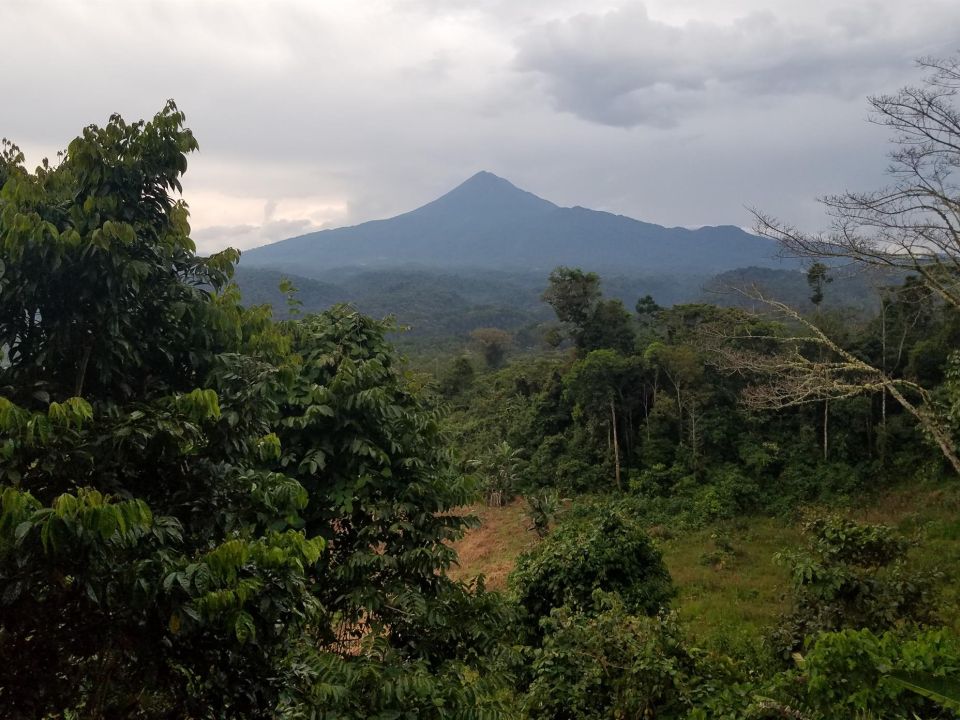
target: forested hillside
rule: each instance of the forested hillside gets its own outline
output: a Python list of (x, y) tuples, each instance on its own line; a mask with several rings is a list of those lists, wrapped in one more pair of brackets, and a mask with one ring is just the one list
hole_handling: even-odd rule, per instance
[(747, 266), (781, 269), (786, 277), (801, 278), (795, 261), (777, 257), (777, 244), (734, 227), (668, 228), (582, 207), (563, 208), (523, 190), (488, 172), (479, 173), (441, 197), (413, 211), (388, 219), (296, 237), (246, 251), (235, 277), (245, 303), (270, 303), (282, 313), (286, 303), (278, 289), (279, 280), (286, 276), (298, 290), (303, 309), (317, 312), (337, 303), (348, 303), (377, 318), (392, 314), (409, 331), (400, 342), (406, 346), (431, 344), (491, 326), (523, 334), (523, 342), (536, 347), (550, 313), (540, 298), (547, 272), (556, 265), (569, 264), (606, 272), (608, 292), (626, 302), (649, 293), (665, 304), (694, 301), (713, 289), (713, 275)]
[[(496, 719), (571, 720), (619, 718), (796, 720), (954, 718), (960, 708), (960, 457), (960, 244), (953, 220), (960, 205), (949, 176), (960, 161), (960, 60), (931, 61), (926, 84), (871, 101), (893, 136), (891, 187), (827, 199), (838, 225), (831, 234), (811, 235), (759, 214), (758, 231), (806, 264), (801, 275), (753, 267), (715, 280), (728, 294), (679, 303), (571, 264), (545, 269), (536, 283), (518, 275), (448, 279), (425, 290), (418, 274), (345, 274), (336, 282), (260, 274), (243, 295), (235, 282), (238, 252), (197, 255), (180, 189), (195, 138), (172, 100), (151, 120), (87, 126), (56, 162), (29, 169), (20, 148), (3, 140), (0, 160), (0, 715), (14, 720), (68, 718)], [(378, 291), (379, 303), (360, 309), (430, 322), (437, 303), (450, 305), (442, 327), (411, 363), (392, 344), (395, 325), (335, 302), (347, 286)], [(505, 286), (529, 306), (534, 330), (496, 301)], [(545, 201), (511, 193), (509, 202), (539, 214)], [(453, 318), (486, 307), (482, 326)]]
[[(353, 270), (342, 269), (320, 273), (314, 279), (293, 273), (242, 266), (237, 268), (233, 278), (245, 304), (270, 304), (278, 317), (288, 317), (290, 310), (287, 298), (290, 287), (296, 290), (297, 309), (301, 312), (318, 312), (339, 304), (348, 304), (377, 318), (392, 316), (405, 330), (393, 339), (406, 349), (436, 348), (438, 342), (451, 349), (479, 328), (495, 327), (513, 334), (518, 348), (541, 350), (555, 315), (541, 297), (547, 283), (547, 274), (475, 270), (450, 272), (427, 269)], [(746, 267), (711, 276), (689, 275), (604, 275), (604, 291), (608, 297), (622, 301), (628, 308), (639, 298), (649, 295), (664, 307), (694, 302), (758, 310), (764, 305), (741, 291), (753, 287), (806, 312), (813, 308), (805, 273), (799, 270)], [(891, 282), (890, 274), (874, 275), (838, 270), (830, 274), (830, 289), (822, 303), (823, 309), (847, 311), (863, 317), (881, 313), (883, 288)], [(285, 279), (289, 284), (286, 291), (280, 288)]]
[[(393, 316), (406, 330), (398, 340), (405, 345), (432, 347), (437, 341), (465, 339), (474, 329), (493, 326), (521, 335), (526, 346), (538, 349), (541, 345), (540, 338), (553, 317), (552, 309), (540, 298), (546, 282), (546, 274), (479, 270), (451, 272), (426, 269), (340, 270), (321, 273), (314, 279), (296, 274), (242, 266), (237, 268), (234, 279), (241, 293), (242, 301), (248, 304), (271, 304), (279, 317), (286, 317), (290, 310), (280, 284), (286, 278), (296, 290), (297, 307), (304, 312), (323, 311), (336, 304), (347, 303), (374, 317)], [(705, 276), (640, 275), (636, 276), (614, 276), (607, 279), (608, 292), (624, 300), (650, 294), (669, 304), (696, 300), (704, 294)], [(793, 272), (802, 285), (803, 275)], [(736, 299), (725, 292), (731, 302)]]

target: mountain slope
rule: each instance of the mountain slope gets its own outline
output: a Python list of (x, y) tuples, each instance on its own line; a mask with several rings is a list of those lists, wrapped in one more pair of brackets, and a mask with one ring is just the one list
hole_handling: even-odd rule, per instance
[(774, 243), (731, 226), (707, 227), (696, 230), (664, 227), (605, 212), (578, 207), (563, 208), (520, 189), (489, 172), (480, 172), (447, 194), (415, 210), (389, 219), (368, 222), (355, 226), (317, 232), (246, 251), (241, 264), (248, 267), (267, 267), (309, 276), (340, 267), (380, 269), (405, 266), (438, 269), (479, 268), (548, 273), (556, 265), (569, 265), (597, 271), (713, 273), (749, 265), (779, 267)]

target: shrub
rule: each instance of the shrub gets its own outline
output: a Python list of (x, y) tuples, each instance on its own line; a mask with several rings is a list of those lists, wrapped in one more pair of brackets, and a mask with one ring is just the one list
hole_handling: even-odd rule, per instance
[(609, 483), (605, 479), (604, 468), (597, 463), (596, 459), (574, 431), (566, 434), (549, 436), (544, 439), (532, 454), (526, 473), (529, 485), (533, 487), (555, 487), (563, 493), (571, 492), (578, 493), (595, 491), (599, 487)]
[(523, 463), (520, 450), (515, 450), (506, 442), (500, 442), (491, 447), (476, 464), (478, 469), (487, 505), (493, 507), (500, 507), (507, 504), (514, 496), (517, 490)]
[(722, 530), (717, 530), (710, 535), (714, 549), (703, 553), (699, 560), (700, 564), (713, 567), (716, 569), (721, 569), (734, 559), (737, 554), (730, 537), (728, 533)]
[(803, 527), (808, 537), (806, 550), (778, 556), (778, 560), (791, 566), (793, 589), (793, 608), (781, 621), (773, 636), (774, 645), (786, 656), (801, 648), (806, 638), (819, 632), (853, 629), (887, 630), (904, 623), (924, 623), (934, 619), (934, 583), (938, 575), (913, 573), (906, 567), (905, 557), (910, 544), (886, 526), (859, 523), (835, 516), (813, 519)]
[(668, 466), (662, 463), (654, 463), (651, 467), (638, 471), (630, 471), (628, 478), (628, 486), (631, 492), (641, 496), (656, 497), (670, 494), (687, 471), (678, 464)]
[(548, 615), (552, 609), (568, 604), (573, 610), (588, 611), (593, 605), (593, 593), (597, 590), (620, 593), (628, 612), (636, 614), (655, 615), (666, 605), (673, 594), (672, 582), (659, 550), (640, 526), (622, 511), (609, 504), (601, 504), (579, 519), (564, 522), (538, 546), (521, 555), (510, 578), (511, 586), (520, 604), (528, 613), (533, 623)]
[(944, 710), (938, 703), (915, 694), (893, 679), (891, 673), (921, 674), (938, 678), (955, 677), (960, 667), (960, 637), (944, 628), (905, 638), (893, 632), (877, 635), (868, 630), (849, 630), (821, 635), (801, 665), (806, 677), (806, 703), (825, 717), (869, 716), (878, 720), (910, 717), (937, 718), (956, 717), (955, 713)]
[(737, 466), (730, 464), (725, 464), (718, 467), (710, 473), (709, 478), (710, 483), (714, 489), (715, 496), (718, 507), (712, 518), (732, 518), (755, 508), (759, 491), (759, 487), (756, 481), (742, 472)]
[(681, 630), (672, 616), (647, 616), (630, 614), (619, 595), (597, 592), (593, 596), (595, 604), (592, 614), (586, 615), (569, 606), (555, 609), (543, 623), (546, 634), (542, 648), (535, 650), (532, 665), (532, 681), (524, 700), (524, 708), (529, 718), (536, 719), (584, 720), (604, 717), (624, 718), (635, 717), (681, 718), (686, 716), (687, 706), (685, 685), (694, 668), (693, 660), (683, 646)]
[(528, 508), (525, 514), (532, 524), (529, 529), (534, 530), (541, 539), (545, 538), (549, 531), (549, 527), (559, 507), (560, 500), (555, 490), (541, 490), (526, 497)]

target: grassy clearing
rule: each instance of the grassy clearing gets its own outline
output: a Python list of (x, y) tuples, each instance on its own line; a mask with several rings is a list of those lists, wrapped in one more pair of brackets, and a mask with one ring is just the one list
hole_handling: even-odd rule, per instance
[[(716, 638), (725, 641), (760, 636), (786, 607), (784, 597), (788, 582), (787, 570), (773, 563), (775, 553), (800, 542), (800, 533), (796, 526), (772, 518), (756, 517), (739, 523), (737, 528), (717, 526), (684, 533), (661, 542), (665, 561), (678, 589), (676, 608), (693, 636), (699, 639)], [(713, 538), (718, 534), (726, 535), (733, 552), (718, 562), (706, 562), (717, 551), (717, 544)]]
[(467, 508), (468, 512), (480, 518), (480, 527), (471, 531), (455, 545), (459, 556), (459, 566), (452, 568), (449, 574), (454, 578), (461, 579), (481, 574), (485, 576), (487, 589), (500, 590), (506, 589), (506, 579), (518, 555), (536, 543), (536, 534), (528, 529), (531, 523), (525, 516), (526, 503), (518, 497), (506, 507), (492, 508), (481, 505)]
[[(662, 527), (651, 528), (651, 534), (659, 538), (665, 560), (679, 590), (675, 606), (694, 638), (720, 645), (741, 645), (763, 636), (787, 605), (788, 571), (773, 562), (774, 554), (803, 542), (798, 523), (767, 517), (750, 517), (727, 523), (672, 535)], [(886, 492), (858, 508), (819, 508), (839, 511), (861, 520), (890, 525), (918, 542), (909, 559), (920, 568), (944, 573), (941, 615), (945, 623), (960, 631), (960, 484), (944, 483), (938, 485), (905, 487)], [(490, 589), (503, 589), (517, 556), (537, 541), (524, 514), (524, 502), (518, 499), (504, 508), (471, 507), (482, 523), (457, 544), (461, 565), (450, 573), (458, 578), (484, 573)], [(718, 545), (729, 543), (730, 553), (718, 553)]]

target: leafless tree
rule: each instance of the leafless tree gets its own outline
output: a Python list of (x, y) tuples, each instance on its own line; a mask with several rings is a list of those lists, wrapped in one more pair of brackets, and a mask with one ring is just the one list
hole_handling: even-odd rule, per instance
[[(756, 289), (744, 293), (763, 303), (786, 320), (798, 332), (783, 334), (734, 334), (724, 329), (713, 331), (706, 339), (715, 363), (724, 370), (744, 375), (750, 382), (741, 395), (745, 404), (756, 409), (779, 409), (830, 400), (840, 400), (880, 391), (886, 392), (916, 419), (921, 428), (937, 445), (956, 473), (960, 476), (960, 462), (950, 433), (925, 388), (906, 379), (890, 377), (886, 372), (862, 360), (832, 339), (822, 329), (785, 303), (766, 297)], [(756, 344), (766, 345), (765, 351), (756, 350)]]
[[(960, 88), (960, 53), (950, 58), (923, 58), (917, 64), (927, 73), (921, 85), (904, 88), (895, 93), (871, 97), (872, 121), (893, 130), (888, 186), (873, 192), (848, 192), (822, 199), (831, 218), (831, 230), (811, 235), (756, 210), (756, 232), (779, 242), (784, 255), (875, 272), (889, 272), (900, 279), (913, 274), (928, 291), (950, 306), (960, 311), (960, 189), (953, 174), (960, 166), (960, 112), (954, 104)], [(779, 345), (781, 351), (768, 355), (741, 345), (718, 344), (717, 356), (728, 369), (767, 378), (765, 382), (753, 385), (743, 394), (746, 402), (756, 407), (780, 407), (844, 398), (876, 391), (884, 392), (884, 415), (887, 394), (912, 415), (960, 475), (960, 465), (949, 427), (939, 415), (926, 390), (915, 383), (891, 377), (886, 368), (886, 316), (883, 317), (883, 367), (876, 368), (847, 351), (814, 324), (783, 303), (763, 298), (768, 306), (786, 316), (795, 327), (803, 328), (801, 337), (766, 337)], [(812, 346), (821, 348), (819, 353), (803, 352)]]
[(872, 121), (893, 131), (889, 171), (891, 185), (873, 192), (850, 192), (822, 199), (832, 219), (830, 232), (811, 235), (755, 210), (757, 233), (780, 241), (785, 256), (818, 259), (917, 274), (928, 287), (950, 305), (960, 310), (960, 191), (953, 175), (960, 165), (960, 111), (953, 105), (960, 88), (960, 54), (947, 59), (923, 58), (917, 63), (927, 74), (921, 87), (906, 87), (894, 94), (871, 97)]

